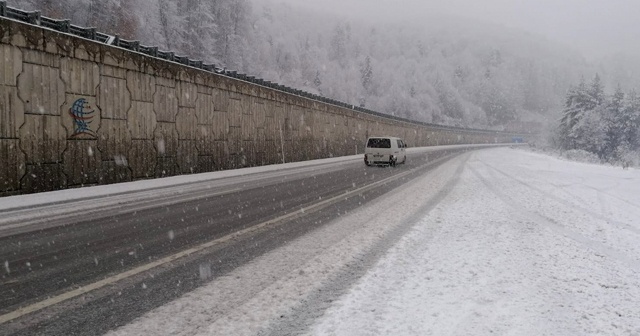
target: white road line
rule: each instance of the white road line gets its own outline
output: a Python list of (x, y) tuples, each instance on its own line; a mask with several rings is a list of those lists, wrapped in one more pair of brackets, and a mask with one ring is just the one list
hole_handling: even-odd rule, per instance
[(136, 275), (162, 265), (167, 264), (176, 260), (204, 250), (219, 244), (227, 242), (248, 233), (252, 232), (281, 221), (299, 216), (303, 214), (318, 210), (338, 201), (381, 185), (403, 177), (412, 173), (422, 167), (418, 167), (410, 170), (387, 178), (371, 184), (322, 201), (296, 211), (262, 223), (220, 238), (208, 242), (135, 268), (88, 285), (62, 294), (39, 302), (0, 316), (0, 325), (23, 316), (46, 308), (57, 304), (72, 298), (76, 297)]

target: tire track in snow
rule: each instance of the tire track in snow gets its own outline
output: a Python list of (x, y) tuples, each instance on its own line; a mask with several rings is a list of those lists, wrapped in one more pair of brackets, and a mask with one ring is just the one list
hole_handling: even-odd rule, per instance
[[(481, 161), (477, 161), (488, 168), (511, 180), (516, 182), (528, 188), (539, 192), (545, 195), (547, 198), (552, 199), (568, 207), (577, 209), (594, 217), (608, 223), (613, 224), (622, 229), (628, 230), (640, 235), (640, 229), (619, 221), (613, 220), (602, 215), (587, 208), (583, 207), (578, 204), (573, 203), (560, 198), (531, 184), (514, 177), (500, 169), (489, 165)], [(601, 197), (600, 195), (601, 191), (595, 188), (589, 188), (598, 192), (598, 198), (601, 202)]]
[[(469, 169), (487, 188), (504, 202), (515, 210), (517, 215), (527, 219), (533, 220), (540, 225), (550, 228), (557, 233), (583, 245), (588, 248), (611, 259), (625, 263), (636, 271), (640, 273), (640, 260), (629, 257), (601, 243), (588, 238), (578, 233), (563, 226), (553, 219), (539, 213), (527, 209), (511, 197), (501, 191), (480, 174), (476, 168), (470, 166)], [(559, 200), (551, 195), (514, 178), (511, 179), (554, 199), (570, 207), (575, 208), (575, 205), (565, 201)], [(476, 161), (495, 171), (498, 170), (480, 161)], [(503, 175), (509, 176), (499, 171)]]
[(470, 155), (466, 153), (464, 158), (449, 181), (426, 203), (401, 224), (375, 244), (371, 249), (349, 263), (330, 280), (327, 284), (316, 290), (297, 307), (293, 308), (290, 315), (284, 316), (267, 330), (257, 333), (261, 336), (297, 335), (306, 333), (308, 329), (331, 305), (335, 301), (344, 294), (384, 256), (388, 250), (400, 241), (425, 215), (436, 207), (441, 201), (447, 197), (459, 181)]

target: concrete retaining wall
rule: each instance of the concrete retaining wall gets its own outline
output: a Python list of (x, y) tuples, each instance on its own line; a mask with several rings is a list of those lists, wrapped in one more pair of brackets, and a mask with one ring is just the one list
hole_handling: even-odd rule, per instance
[(296, 96), (275, 90), (57, 32), (5, 19), (0, 19), (0, 196), (185, 174), (363, 153), (364, 140), (370, 135), (388, 135), (402, 137), (412, 146), (448, 144), (510, 142), (511, 135), (477, 131), (465, 132), (428, 127), (378, 117)]

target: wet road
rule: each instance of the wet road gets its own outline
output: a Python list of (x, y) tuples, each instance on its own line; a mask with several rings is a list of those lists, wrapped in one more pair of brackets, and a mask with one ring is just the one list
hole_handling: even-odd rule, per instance
[[(202, 182), (117, 197), (131, 201), (108, 204), (88, 212), (73, 212), (21, 222), (29, 224), (0, 227), (0, 261), (5, 264), (0, 281), (0, 327), (2, 333), (22, 335), (91, 335), (100, 334), (127, 323), (148, 311), (180, 296), (244, 264), (265, 253), (324, 225), (342, 214), (410, 181), (460, 151), (451, 149), (410, 155), (407, 164), (396, 167), (366, 167), (361, 160), (325, 164)], [(38, 215), (39, 209), (27, 209)]]

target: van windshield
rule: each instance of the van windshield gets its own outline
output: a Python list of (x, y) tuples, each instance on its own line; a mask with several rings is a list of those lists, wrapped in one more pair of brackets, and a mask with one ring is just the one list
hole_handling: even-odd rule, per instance
[(367, 147), (370, 148), (391, 148), (391, 143), (390, 139), (386, 138), (371, 138), (368, 140)]

